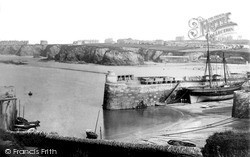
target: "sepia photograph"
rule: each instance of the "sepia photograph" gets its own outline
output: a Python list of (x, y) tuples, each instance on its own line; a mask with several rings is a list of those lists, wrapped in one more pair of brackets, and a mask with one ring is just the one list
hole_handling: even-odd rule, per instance
[(141, 156), (196, 157), (250, 157), (250, 115), (249, 111), (250, 97), (250, 24), (249, 17), (250, 13), (248, 0), (177, 0), (173, 1), (159, 0), (0, 0), (0, 157), (137, 157)]

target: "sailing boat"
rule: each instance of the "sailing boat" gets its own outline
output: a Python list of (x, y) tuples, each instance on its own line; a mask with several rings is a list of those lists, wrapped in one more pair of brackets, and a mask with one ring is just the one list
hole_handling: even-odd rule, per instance
[[(206, 62), (205, 75), (202, 77), (208, 81), (209, 81), (209, 85), (204, 85), (186, 88), (188, 91), (190, 98), (190, 103), (202, 102), (207, 101), (218, 101), (223, 100), (232, 99), (234, 91), (239, 90), (240, 90), (244, 82), (230, 83), (227, 78), (226, 73), (227, 75), (226, 66), (226, 62), (225, 57), (223, 51), (223, 65), (224, 79), (223, 84), (218, 84), (218, 77), (221, 76), (217, 74), (213, 75), (212, 74), (211, 62), (210, 59), (209, 48), (208, 33), (206, 36), (208, 48), (207, 51), (207, 58)], [(208, 70), (208, 75), (206, 74), (207, 72)]]

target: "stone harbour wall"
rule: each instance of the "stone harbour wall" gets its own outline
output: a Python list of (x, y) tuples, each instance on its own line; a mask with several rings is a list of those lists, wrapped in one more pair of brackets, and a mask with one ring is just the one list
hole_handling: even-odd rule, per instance
[(234, 94), (233, 106), (232, 113), (232, 117), (237, 118), (250, 118), (249, 112), (250, 96), (250, 91), (246, 90), (242, 90), (238, 91), (235, 91)]
[(167, 96), (170, 94), (171, 90), (175, 87), (177, 83), (161, 84), (153, 84), (149, 85), (135, 84), (137, 85), (122, 83), (106, 83), (105, 85), (104, 98), (103, 108), (106, 109), (112, 110), (117, 109), (127, 109), (142, 108), (148, 106), (155, 106), (157, 103), (166, 101)]
[(0, 129), (9, 130), (13, 130), (15, 119), (16, 121), (17, 112), (16, 105), (15, 88), (12, 86), (0, 86)]

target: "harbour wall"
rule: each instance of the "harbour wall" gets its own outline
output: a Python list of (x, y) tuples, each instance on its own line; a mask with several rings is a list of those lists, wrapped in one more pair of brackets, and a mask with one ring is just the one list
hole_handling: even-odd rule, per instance
[[(208, 85), (209, 81), (202, 82), (200, 77), (188, 78), (184, 77), (183, 80), (178, 80), (173, 77), (162, 76), (148, 77), (134, 77), (134, 75), (117, 75), (110, 70), (106, 76), (106, 80), (105, 84), (103, 104), (103, 109), (111, 110), (124, 109), (128, 109), (143, 108), (149, 106), (162, 105), (177, 102), (181, 102), (190, 103), (190, 99), (188, 95), (187, 90), (185, 90), (185, 86), (186, 87), (201, 85)], [(240, 82), (244, 81), (245, 76), (240, 75), (232, 79), (231, 82)], [(217, 83), (222, 85), (224, 82), (223, 78), (222, 80), (217, 80)]]
[(235, 91), (234, 94), (233, 106), (232, 113), (232, 117), (237, 118), (250, 118), (249, 112), (250, 96), (250, 91), (246, 90), (242, 90), (238, 91)]
[(167, 84), (161, 85), (157, 84), (148, 86), (149, 85), (135, 85), (117, 84), (106, 83), (105, 86), (104, 100), (104, 104), (103, 108), (106, 109), (125, 109), (138, 108), (142, 108), (146, 106), (155, 106), (157, 102), (162, 102), (167, 101), (163, 99), (166, 98), (166, 95), (170, 94), (171, 89), (173, 89), (176, 84)]
[(162, 103), (168, 103), (174, 100), (180, 89), (177, 85), (179, 85), (179, 81), (169, 77), (159, 77), (155, 78), (151, 81), (147, 81), (136, 78), (132, 75), (126, 75), (116, 76), (113, 72), (109, 72), (106, 77), (106, 81), (105, 85), (104, 96), (103, 108), (108, 110), (123, 109), (128, 109), (143, 108), (148, 106), (152, 106), (159, 105)]
[(9, 130), (13, 130), (17, 114), (16, 103), (15, 91), (13, 86), (3, 86), (5, 87), (0, 87), (0, 129)]

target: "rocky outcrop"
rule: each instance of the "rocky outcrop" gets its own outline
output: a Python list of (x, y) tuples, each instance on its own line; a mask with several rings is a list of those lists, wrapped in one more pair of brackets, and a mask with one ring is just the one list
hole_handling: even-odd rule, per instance
[(145, 49), (141, 48), (139, 52), (140, 55), (144, 57), (142, 58), (146, 61), (150, 61), (152, 59), (152, 55), (153, 56), (155, 51), (150, 49)]
[(162, 55), (166, 55), (169, 53), (166, 51), (157, 50), (149, 49), (141, 48), (139, 52), (139, 54), (143, 57), (145, 61), (148, 61), (161, 62), (160, 57)]
[(0, 54), (5, 55), (16, 55), (17, 53), (21, 47), (21, 45), (0, 45)]
[(81, 62), (92, 63), (108, 65), (136, 65), (143, 64), (143, 58), (136, 52), (127, 49), (111, 47), (104, 47), (88, 46), (84, 45), (78, 46), (73, 46), (65, 45), (61, 47), (60, 52), (56, 55), (55, 56), (55, 60), (62, 62)]
[(46, 59), (53, 60), (55, 59), (55, 55), (56, 55), (60, 52), (61, 46), (59, 45), (48, 45), (41, 54), (41, 56), (46, 57), (48, 58)]
[(156, 51), (152, 59), (155, 61), (159, 60), (159, 58), (163, 53), (163, 51)]
[(21, 47), (16, 54), (16, 55), (21, 56), (40, 56), (40, 55), (42, 52), (44, 48), (42, 45), (25, 45), (21, 46)]
[(129, 51), (110, 50), (108, 52), (107, 50), (104, 56), (103, 55), (103, 60), (101, 62), (102, 64), (109, 65), (138, 65), (143, 64), (143, 60), (142, 56), (135, 52)]

